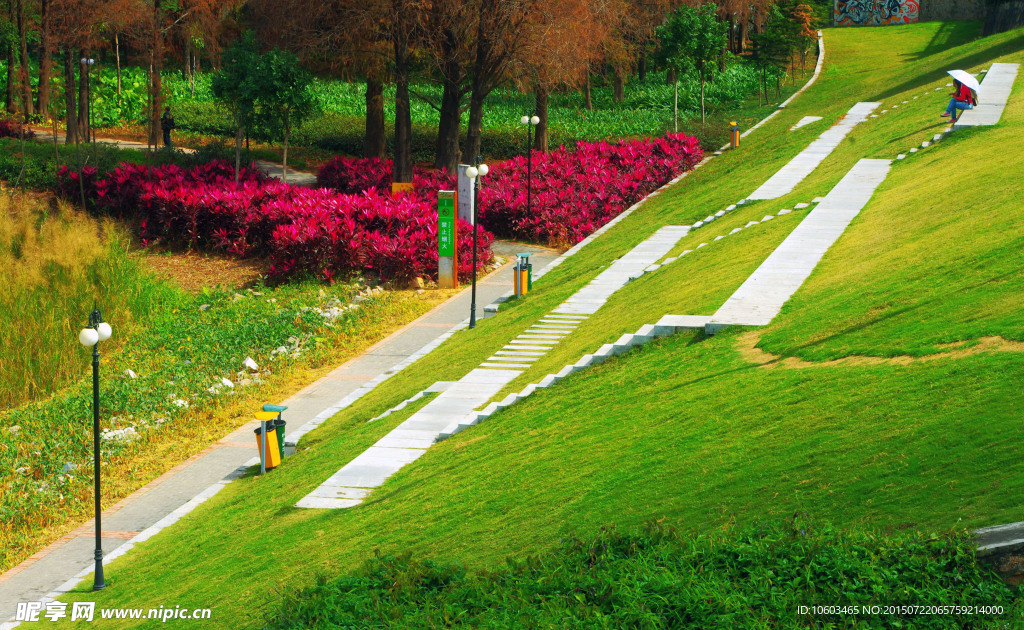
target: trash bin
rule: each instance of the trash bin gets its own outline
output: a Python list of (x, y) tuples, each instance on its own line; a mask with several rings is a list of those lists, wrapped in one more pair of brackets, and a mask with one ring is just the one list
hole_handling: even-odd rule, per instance
[(525, 286), (523, 282), (521, 259), (517, 256), (516, 261), (513, 267), (513, 295), (518, 298), (525, 294)]
[(731, 147), (734, 149), (739, 147), (740, 143), (740, 134), (737, 122), (730, 122)]
[(531, 253), (520, 253), (518, 255), (522, 261), (521, 265), (525, 268), (526, 280), (526, 287), (527, 291), (532, 291), (532, 264), (530, 260)]
[(280, 416), (275, 420), (273, 421), (277, 436), (278, 443), (281, 461), (285, 458), (285, 445), (286, 423)]
[(267, 430), (265, 438), (262, 434), (262, 427), (254, 428), (257, 444), (257, 449), (260, 455), (261, 461), (265, 470), (270, 470), (278, 466), (281, 461), (281, 457), (277, 437), (277, 431), (271, 427), (271, 423), (267, 423)]
[(282, 418), (283, 412), (289, 407), (282, 405), (268, 404), (264, 404), (262, 408), (263, 412), (272, 412), (276, 414), (275, 425), (278, 437), (278, 441), (281, 455), (282, 462), (284, 458), (286, 423)]
[(269, 432), (274, 431), (276, 435), (276, 439), (278, 446), (280, 461), (284, 460), (284, 440), (285, 430), (284, 432), (285, 423), (280, 417), (281, 413), (270, 411), (261, 411), (254, 414), (256, 419), (260, 421), (265, 421)]

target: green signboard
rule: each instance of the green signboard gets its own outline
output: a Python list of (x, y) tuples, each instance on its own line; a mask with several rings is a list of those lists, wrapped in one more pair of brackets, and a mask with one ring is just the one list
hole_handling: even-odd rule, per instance
[(455, 199), (454, 191), (439, 191), (438, 198), (438, 216), (439, 220), (438, 233), (438, 247), (439, 257), (455, 257)]

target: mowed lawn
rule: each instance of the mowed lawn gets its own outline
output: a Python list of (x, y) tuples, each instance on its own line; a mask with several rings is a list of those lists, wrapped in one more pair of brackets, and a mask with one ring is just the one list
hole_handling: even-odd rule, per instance
[[(894, 165), (889, 177), (776, 321), (764, 330), (731, 328), (712, 338), (695, 332), (664, 339), (571, 377), (433, 448), (378, 489), (358, 508), (330, 511), (296, 509), (294, 503), (400, 422), (406, 414), (364, 422), (437, 380), (458, 378), (662, 225), (691, 223), (745, 197), (859, 100), (902, 105), (857, 127), (830, 158), (791, 194), (774, 202), (758, 202), (686, 237), (680, 251), (794, 203), (822, 196), (862, 157), (894, 157), (933, 135), (946, 99), (944, 69), (955, 66), (975, 71), (999, 60), (1019, 60), (1024, 43), (1021, 30), (978, 41), (978, 24), (928, 23), (899, 28), (826, 30), (826, 67), (819, 81), (737, 150), (714, 159), (538, 282), (531, 296), (461, 334), (307, 436), (299, 453), (272, 475), (240, 479), (171, 527), (109, 566), (105, 592), (74, 592), (66, 599), (96, 601), (98, 606), (212, 607), (214, 627), (254, 626), (284, 593), (355, 567), (376, 552), (421, 554), (480, 568), (551, 548), (567, 533), (589, 536), (608, 523), (627, 530), (657, 518), (693, 532), (799, 512), (845, 527), (939, 531), (1024, 520), (1019, 501), (1024, 485), (1019, 449), (1024, 363), (1019, 262), (1024, 205), (1014, 148), (1024, 142), (1024, 102), (1018, 85), (1000, 126), (955, 135)], [(516, 384), (523, 385), (666, 313), (710, 314), (805, 215), (796, 212), (712, 244), (631, 284)], [(793, 132), (786, 131), (805, 114), (826, 119)]]

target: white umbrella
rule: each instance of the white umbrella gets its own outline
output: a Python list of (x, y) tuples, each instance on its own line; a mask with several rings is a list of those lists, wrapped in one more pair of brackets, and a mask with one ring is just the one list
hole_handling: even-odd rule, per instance
[(975, 77), (965, 71), (957, 69), (958, 70), (951, 70), (946, 72), (958, 81), (976, 92), (980, 92), (980, 85)]

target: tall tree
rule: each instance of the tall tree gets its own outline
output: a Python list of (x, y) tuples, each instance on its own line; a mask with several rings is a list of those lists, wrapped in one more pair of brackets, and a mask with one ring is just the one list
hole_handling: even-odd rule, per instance
[(52, 56), (53, 52), (50, 25), (51, 14), (50, 7), (50, 0), (40, 0), (40, 30), (38, 84), (38, 91), (37, 112), (45, 118), (50, 112), (51, 83), (52, 69)]
[(251, 122), (264, 87), (261, 83), (262, 59), (253, 31), (246, 31), (224, 54), (221, 69), (212, 77), (211, 86), (214, 95), (225, 103), (231, 111), (236, 128), (235, 185), (239, 180), (240, 160), (242, 140), (245, 129)]
[(525, 25), (530, 15), (539, 4), (538, 0), (479, 0), (476, 10), (477, 28), (475, 43), (475, 56), (472, 67), (466, 155), (470, 157), (479, 155), (481, 151), (483, 104), (485, 99), (505, 77), (515, 55), (524, 43), (526, 34)]
[(21, 86), (20, 96), (21, 100), (21, 108), (25, 122), (29, 122), (34, 113), (34, 106), (29, 75), (29, 60), (27, 44), (27, 38), (28, 26), (25, 11), (25, 0), (16, 0), (17, 10), (17, 22), (20, 46), (19, 65), (19, 78)]
[(396, 91), (395, 102), (393, 175), (393, 183), (411, 183), (413, 177), (412, 144), (411, 140), (412, 126), (409, 88), (411, 56), (411, 42), (415, 34), (415, 21), (414, 14), (418, 8), (419, 0), (392, 0), (391, 33)]
[(9, 0), (7, 4), (9, 15), (0, 17), (0, 42), (6, 49), (6, 84), (5, 109), (9, 112), (16, 112), (17, 104), (15, 93), (15, 74), (16, 60), (17, 30), (15, 17), (16, 13), (14, 0)]
[(706, 121), (705, 92), (706, 83), (711, 79), (718, 68), (719, 59), (728, 39), (725, 25), (719, 22), (716, 15), (717, 7), (709, 3), (697, 9), (684, 5), (674, 11), (664, 25), (658, 29), (659, 50), (658, 55), (663, 62), (678, 72), (692, 74), (699, 82), (702, 123)]
[(154, 147), (159, 145), (161, 134), (160, 119), (162, 115), (163, 104), (162, 83), (162, 70), (164, 51), (164, 13), (162, 0), (153, 0), (152, 11), (152, 46), (150, 50), (150, 82), (149, 143)]
[(283, 138), (283, 181), (287, 183), (288, 144), (291, 131), (295, 125), (299, 125), (315, 111), (317, 103), (312, 91), (312, 76), (299, 65), (298, 58), (292, 53), (278, 49), (274, 49), (261, 57), (260, 95), (257, 105), (257, 119), (270, 132), (271, 138)]

